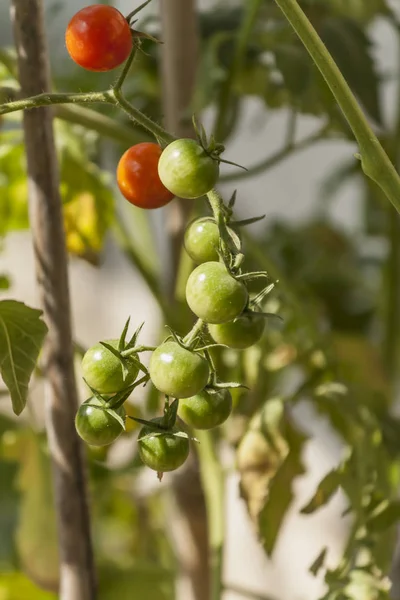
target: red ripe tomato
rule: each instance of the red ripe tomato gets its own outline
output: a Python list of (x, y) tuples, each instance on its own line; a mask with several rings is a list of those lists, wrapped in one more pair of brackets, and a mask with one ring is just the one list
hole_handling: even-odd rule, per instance
[(148, 209), (154, 209), (159, 208), (169, 203), (175, 197), (161, 182), (158, 172), (158, 163), (162, 150), (156, 143), (140, 143), (126, 150), (120, 160), (117, 169), (117, 180), (120, 191), (129, 202), (141, 208)]
[(100, 72), (112, 70), (123, 63), (128, 57), (132, 49), (133, 43), (131, 29), (125, 17), (114, 7), (100, 4), (94, 4), (77, 12), (67, 26), (65, 38), (67, 49), (72, 59), (79, 65), (87, 70)]

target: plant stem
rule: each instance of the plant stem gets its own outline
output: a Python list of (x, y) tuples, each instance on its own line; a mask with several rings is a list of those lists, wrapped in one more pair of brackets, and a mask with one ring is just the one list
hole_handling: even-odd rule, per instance
[(223, 551), (225, 530), (224, 509), (224, 493), (225, 479), (223, 470), (215, 451), (214, 442), (212, 435), (209, 431), (197, 431), (196, 435), (200, 443), (196, 446), (199, 459), (201, 478), (206, 500), (209, 542), (210, 552), (210, 561), (211, 581), (210, 600), (220, 600), (222, 595), (223, 587), (222, 577), (223, 563)]
[(315, 143), (322, 140), (325, 137), (328, 130), (328, 125), (325, 125), (318, 131), (306, 137), (302, 140), (289, 146), (285, 145), (283, 148), (267, 158), (249, 167), (247, 171), (241, 170), (235, 173), (221, 176), (219, 181), (223, 183), (241, 180), (262, 173), (275, 166), (283, 160), (292, 156), (293, 154), (309, 147)]
[(361, 163), (364, 173), (379, 185), (398, 212), (400, 212), (400, 178), (376, 136), (373, 132), (364, 114), (340, 71), (332, 57), (296, 0), (275, 0), (299, 37), (326, 81), (351, 128), (358, 143), (361, 157)]
[(0, 105), (0, 115), (2, 115), (23, 110), (29, 110), (35, 108), (60, 104), (71, 104), (78, 103), (82, 104), (89, 103), (96, 103), (113, 102), (107, 98), (109, 92), (90, 92), (88, 93), (42, 93), (23, 99), (13, 101)]
[(195, 323), (190, 332), (185, 336), (184, 340), (183, 340), (186, 345), (190, 346), (194, 342), (196, 338), (201, 332), (205, 330), (206, 326), (206, 324), (200, 319), (198, 319)]
[(110, 90), (108, 93), (109, 101), (118, 106), (132, 119), (138, 124), (153, 134), (159, 142), (163, 142), (168, 144), (175, 140), (175, 137), (171, 135), (162, 127), (153, 121), (142, 112), (131, 105), (122, 94), (119, 90)]
[[(94, 600), (96, 596), (95, 573), (91, 542), (89, 513), (87, 503), (85, 472), (81, 442), (75, 430), (74, 419), (77, 408), (77, 392), (75, 382), (71, 328), (67, 261), (58, 175), (57, 155), (53, 135), (51, 111), (44, 109), (24, 113), (24, 131), (27, 160), (30, 220), (35, 257), (37, 280), (46, 322), (49, 329), (45, 347), (44, 371), (48, 380), (49, 388), (45, 403), (45, 419), (53, 473), (60, 554), (60, 600)], [(43, 21), (43, 5), (41, 0), (12, 0), (12, 12), (18, 57), (19, 78), (22, 92), (27, 95), (51, 88)], [(49, 96), (43, 93), (37, 98)]]
[(224, 203), (222, 198), (218, 192), (214, 188), (208, 192), (207, 197), (211, 206), (216, 223), (218, 227), (221, 240), (221, 246), (223, 254), (227, 261), (231, 260), (230, 259), (230, 248), (232, 244), (226, 223), (225, 216), (226, 211)]

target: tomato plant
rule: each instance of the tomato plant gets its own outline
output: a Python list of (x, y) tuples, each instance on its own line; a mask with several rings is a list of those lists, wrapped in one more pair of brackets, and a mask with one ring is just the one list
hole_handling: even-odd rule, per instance
[(213, 390), (212, 388), (205, 388), (199, 393), (189, 398), (184, 398), (179, 401), (178, 415), (186, 424), (195, 429), (204, 430), (211, 429), (219, 426), (227, 420), (232, 410), (232, 397), (230, 392), (226, 389)]
[(205, 149), (194, 140), (190, 139), (181, 139), (173, 142), (166, 147), (161, 156), (158, 167), (160, 178), (165, 187), (171, 191), (175, 196), (186, 199), (196, 199), (206, 194), (213, 188), (217, 181), (219, 174), (219, 166), (217, 161), (206, 153)]
[(260, 339), (264, 331), (265, 325), (265, 317), (252, 311), (246, 311), (232, 321), (226, 323), (216, 324), (210, 324), (208, 327), (209, 332), (214, 340), (218, 343), (228, 346), (234, 349), (245, 349), (257, 343)]
[(84, 8), (77, 12), (70, 21), (66, 30), (65, 38), (67, 49), (72, 59), (80, 66), (91, 71), (108, 71), (120, 66), (128, 57), (133, 47), (132, 33), (127, 21), (121, 13), (114, 7), (101, 4), (96, 4)]
[[(399, 223), (383, 201), (379, 185), (400, 213), (400, 179), (392, 166), (399, 154), (398, 114), (392, 128), (380, 105), (382, 75), (377, 69), (369, 31), (378, 17), (399, 36), (398, 20), (387, 0), (356, 1), (328, 0), (321, 11), (313, 3), (288, 0), (238, 2), (199, 12), (200, 65), (189, 64), (198, 41), (194, 36), (165, 35), (156, 18), (143, 23), (165, 42), (158, 53), (151, 33), (133, 31), (134, 17), (148, 1), (126, 16), (106, 4), (84, 8), (71, 19), (65, 35), (68, 53), (77, 64), (91, 71), (109, 71), (121, 64), (119, 76), (95, 75), (74, 68), (74, 88), (53, 62), (54, 95), (48, 80), (40, 0), (13, 0), (17, 56), (0, 48), (0, 140), (1, 237), (10, 230), (31, 227), (44, 315), (17, 302), (0, 301), (0, 373), (17, 416), (26, 406), (29, 377), (49, 376), (50, 391), (46, 416), (50, 444), (43, 443), (41, 421), (28, 434), (29, 418), (19, 426), (3, 414), (0, 425), (1, 482), (18, 481), (18, 503), (11, 483), (4, 504), (8, 523), (18, 523), (17, 545), (12, 538), (6, 569), (23, 566), (33, 579), (50, 590), (65, 589), (65, 574), (73, 579), (78, 597), (94, 598), (88, 516), (85, 512), (84, 468), (73, 428), (72, 411), (76, 410), (72, 355), (83, 356), (82, 373), (93, 395), (77, 409), (75, 430), (89, 445), (90, 482), (95, 510), (95, 555), (102, 568), (99, 579), (100, 597), (174, 597), (176, 553), (171, 550), (163, 526), (164, 495), (140, 478), (146, 465), (160, 474), (181, 467), (192, 448), (198, 458), (178, 477), (179, 508), (190, 526), (196, 503), (182, 501), (201, 479), (211, 526), (196, 522), (196, 544), (206, 549), (200, 534), (208, 531), (214, 560), (200, 555), (199, 565), (211, 564), (212, 592), (200, 594), (215, 600), (232, 591), (220, 577), (225, 537), (224, 491), (226, 474), (235, 468), (243, 498), (264, 550), (271, 556), (293, 494), (295, 478), (302, 475), (306, 436), (297, 417), (306, 399), (308, 414), (321, 413), (341, 440), (343, 451), (302, 509), (303, 516), (321, 509), (339, 489), (347, 500), (352, 522), (339, 569), (325, 566), (325, 548), (314, 560), (309, 571), (325, 573), (326, 598), (374, 597), (389, 600), (389, 573), (399, 573), (398, 565), (389, 566), (398, 519), (399, 421), (395, 411), (400, 336)], [(233, 188), (224, 200), (225, 184), (258, 174), (319, 141), (340, 138), (347, 149), (353, 131), (360, 156), (348, 156), (336, 172), (323, 175), (323, 199), (336, 192), (345, 178), (360, 186), (362, 171), (376, 183), (362, 186), (362, 243), (329, 223), (329, 214), (303, 225), (269, 221), (254, 237), (239, 232), (261, 219), (248, 214), (238, 221)], [(110, 237), (148, 287), (169, 330), (154, 333), (157, 346), (142, 344), (140, 320), (130, 339), (128, 322), (117, 339), (96, 344), (85, 353), (77, 339), (71, 346), (62, 219), (69, 253), (92, 270), (100, 265), (103, 242)], [(276, 150), (252, 140), (246, 169), (218, 172), (231, 137), (251, 129), (239, 126), (243, 105), (251, 111), (255, 98), (264, 117), (288, 115), (284, 144)], [(60, 537), (60, 564), (47, 527), (51, 526), (49, 495), (41, 469), (49, 452), (53, 461)], [(198, 85), (191, 93), (193, 111), (206, 115), (210, 134), (195, 120), (189, 131), (188, 106), (172, 106), (181, 81), (189, 81), (196, 70)], [(102, 166), (114, 160), (119, 152), (115, 180), (123, 196), (143, 212), (120, 206)], [(160, 85), (161, 54), (171, 50), (176, 76)], [(115, 281), (102, 281), (101, 300), (123, 307)], [(301, 137), (303, 115), (322, 123), (308, 136)], [(11, 597), (36, 597), (31, 589), (10, 591), (1, 576), (1, 588)], [(207, 197), (192, 204), (178, 201), (159, 214), (147, 210), (167, 206), (176, 195), (184, 199)], [(283, 328), (265, 327), (265, 317), (283, 312)], [(267, 206), (276, 191), (260, 179), (259, 191)], [(170, 106), (181, 120), (170, 133), (159, 123), (171, 118)], [(150, 574), (150, 594), (135, 567), (143, 563)], [(48, 326), (50, 330), (44, 361), (34, 369)], [(258, 200), (238, 193), (241, 213)], [(54, 104), (56, 147), (49, 136), (53, 115), (44, 107)], [(377, 253), (366, 244), (371, 236), (378, 237), (384, 251)], [(0, 272), (0, 289), (12, 285), (12, 277)], [(169, 21), (185, 32), (179, 12)], [(30, 109), (29, 120), (7, 115)], [(198, 218), (185, 228), (188, 209)], [(197, 431), (192, 445), (184, 424)], [(383, 135), (385, 151), (368, 123)], [(189, 329), (190, 308), (198, 318)], [(302, 39), (303, 45), (289, 28), (286, 17)], [(363, 105), (361, 112), (347, 83)], [(235, 415), (228, 421), (234, 396)], [(73, 551), (64, 544), (74, 538)], [(9, 464), (18, 453), (20, 464)], [(39, 447), (38, 461), (31, 442)]]
[[(94, 446), (103, 446), (108, 445), (115, 441), (123, 431), (123, 426), (112, 413), (106, 402), (103, 402), (96, 397), (92, 397), (87, 400), (79, 407), (75, 420), (76, 429), (81, 438), (88, 444)], [(122, 406), (115, 411), (122, 421), (125, 417), (125, 411)]]
[(158, 172), (158, 164), (162, 151), (158, 144), (143, 142), (128, 149), (122, 156), (118, 164), (117, 171), (117, 181), (120, 191), (127, 200), (134, 205), (144, 209), (155, 209), (166, 205), (175, 197), (161, 182)]
[(188, 279), (186, 287), (186, 298), (189, 306), (196, 315), (208, 323), (224, 323), (230, 321), (238, 316), (244, 309), (248, 300), (248, 293), (245, 285), (236, 279), (231, 275), (223, 264), (215, 262), (208, 262), (200, 265), (192, 272)]
[(139, 433), (138, 441), (140, 457), (144, 464), (153, 470), (162, 473), (175, 470), (184, 464), (189, 454), (189, 440), (186, 434), (176, 426), (161, 429), (153, 425), (163, 426), (163, 418), (155, 418), (147, 425), (143, 427)]
[[(89, 348), (85, 354), (82, 361), (82, 373), (85, 380), (89, 385), (101, 394), (112, 394), (118, 392), (127, 387), (135, 381), (139, 371), (139, 367), (137, 361), (129, 357), (122, 361), (106, 347), (99, 343)], [(119, 340), (106, 340), (108, 344), (118, 350)]]
[(166, 394), (175, 398), (181, 398), (193, 395), (199, 392), (206, 386), (209, 376), (209, 367), (205, 358), (199, 354), (183, 347), (174, 341), (162, 343), (154, 352), (151, 357), (149, 369), (150, 376), (153, 383), (158, 390)]

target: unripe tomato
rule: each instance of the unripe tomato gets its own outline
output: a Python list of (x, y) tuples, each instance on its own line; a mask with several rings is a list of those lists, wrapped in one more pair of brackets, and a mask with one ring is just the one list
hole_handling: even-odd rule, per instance
[(159, 346), (152, 354), (149, 367), (149, 371), (151, 379), (155, 387), (160, 391), (175, 398), (182, 398), (194, 395), (201, 391), (207, 384), (209, 376), (209, 366), (207, 360), (198, 353), (186, 349), (182, 347), (174, 341), (168, 341)]
[[(104, 446), (110, 444), (116, 440), (124, 430), (119, 421), (105, 410), (107, 406), (105, 402), (101, 402), (98, 398), (92, 397), (84, 402), (79, 408), (75, 420), (76, 431), (79, 435), (87, 444), (95, 446)], [(125, 417), (125, 411), (123, 407), (119, 407), (116, 412), (123, 420)]]
[(201, 319), (209, 323), (215, 324), (228, 322), (236, 318), (244, 309), (248, 300), (248, 294), (247, 289), (243, 283), (237, 280), (230, 274), (222, 263), (214, 262), (208, 262), (200, 265), (192, 272), (188, 279), (186, 287), (186, 299), (189, 306), (194, 313)]
[(169, 144), (164, 150), (161, 156), (158, 167), (158, 171), (162, 182), (175, 196), (186, 199), (194, 199), (202, 196), (208, 193), (215, 185), (219, 176), (219, 166), (217, 161), (210, 157), (200, 145), (195, 140), (189, 139), (179, 139)]
[(220, 425), (229, 417), (232, 409), (232, 398), (229, 390), (223, 389), (212, 391), (205, 389), (198, 394), (189, 398), (181, 399), (179, 402), (178, 415), (186, 424), (196, 429), (203, 430), (211, 429)]
[(233, 321), (221, 324), (210, 324), (208, 328), (211, 335), (216, 342), (230, 347), (236, 349), (245, 349), (257, 343), (260, 339), (263, 333), (265, 325), (265, 319), (260, 315), (254, 312), (247, 311), (238, 317)]
[(72, 59), (79, 65), (87, 70), (100, 72), (112, 70), (123, 63), (128, 57), (132, 49), (133, 43), (130, 27), (124, 16), (114, 7), (101, 4), (95, 4), (82, 9), (75, 14), (67, 26), (65, 37), (67, 49)]
[(158, 172), (158, 165), (162, 150), (158, 144), (145, 142), (134, 145), (130, 148), (122, 155), (117, 168), (117, 182), (120, 190), (124, 197), (132, 204), (141, 208), (148, 209), (155, 209), (166, 205), (175, 197), (161, 182)]
[[(128, 373), (124, 380), (122, 364), (119, 359), (105, 347), (98, 343), (88, 349), (83, 358), (82, 363), (82, 373), (84, 378), (91, 387), (101, 394), (113, 394), (119, 392), (133, 383), (136, 379), (138, 374), (139, 368), (136, 362), (130, 358), (125, 359), (125, 364), (128, 370)], [(105, 340), (109, 344), (118, 350), (118, 340)]]
[[(181, 432), (176, 425), (170, 429), (163, 432), (159, 429), (146, 425), (141, 429), (138, 439), (139, 453), (143, 463), (152, 469), (160, 473), (172, 471), (180, 467), (186, 460), (189, 454), (189, 441), (187, 437), (179, 437), (172, 434)], [(160, 424), (163, 418), (156, 418), (151, 421)], [(144, 436), (150, 436), (145, 438)]]

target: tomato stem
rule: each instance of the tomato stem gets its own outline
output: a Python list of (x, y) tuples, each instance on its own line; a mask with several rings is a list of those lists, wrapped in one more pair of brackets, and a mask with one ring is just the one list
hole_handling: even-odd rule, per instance
[(200, 319), (198, 319), (195, 323), (193, 327), (184, 338), (183, 341), (185, 345), (185, 346), (189, 347), (193, 346), (194, 343), (197, 339), (199, 335), (200, 334), (205, 330), (206, 326), (206, 324)]

